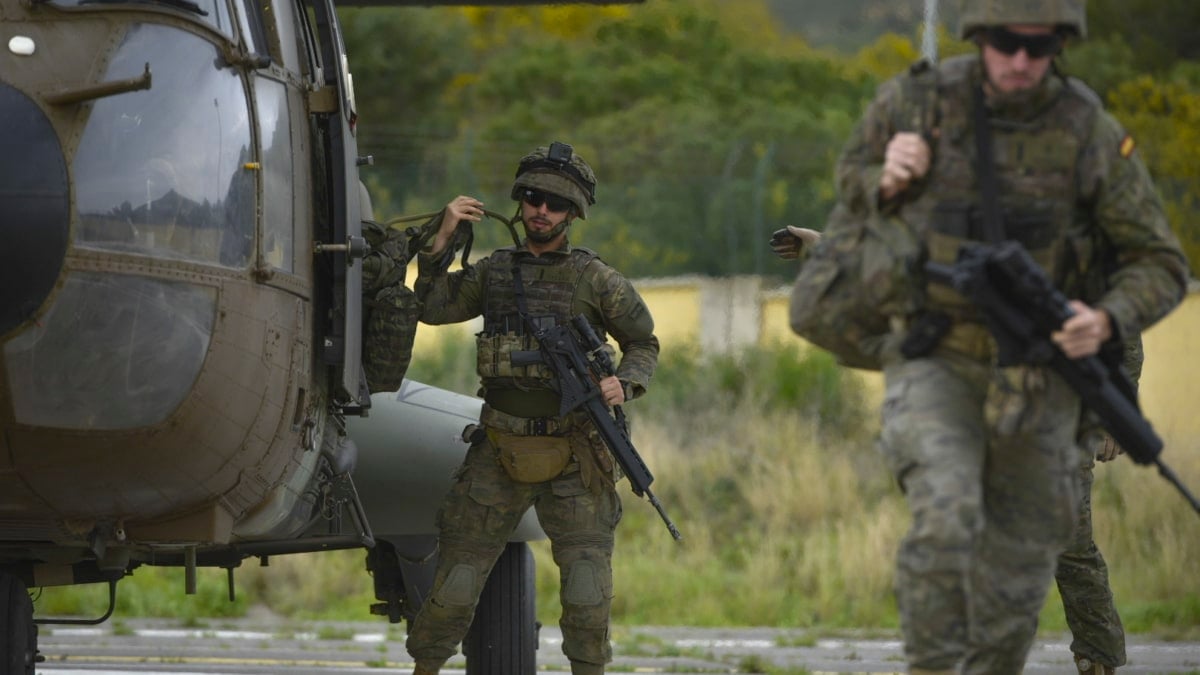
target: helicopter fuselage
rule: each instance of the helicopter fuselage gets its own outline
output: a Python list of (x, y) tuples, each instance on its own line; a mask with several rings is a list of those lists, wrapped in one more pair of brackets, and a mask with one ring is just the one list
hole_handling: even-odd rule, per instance
[(358, 233), (358, 176), (354, 160), (352, 92), (331, 3), (317, 3), (315, 23), (298, 5), (178, 0), (115, 4), (99, 0), (0, 1), (0, 19), (7, 48), (0, 55), (0, 115), (8, 132), (0, 142), (0, 228), (8, 244), (0, 255), (0, 284), (10, 290), (0, 310), (0, 565), (33, 585), (71, 582), (65, 568), (95, 565), (108, 572), (179, 549), (294, 537), (305, 528), (318, 505), (323, 436), (344, 409), (368, 402), (357, 380), (357, 262), (347, 247), (314, 258), (314, 242), (352, 242)]

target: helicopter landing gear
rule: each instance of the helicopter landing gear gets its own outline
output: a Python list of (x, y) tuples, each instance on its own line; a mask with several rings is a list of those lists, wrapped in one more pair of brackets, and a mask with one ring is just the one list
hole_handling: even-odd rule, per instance
[(37, 653), (37, 628), (33, 620), (33, 604), (23, 582), (16, 577), (0, 571), (0, 675), (33, 675)]
[(536, 653), (540, 624), (536, 622), (535, 602), (536, 598), (534, 558), (526, 542), (513, 542), (508, 544), (493, 568), (478, 603), (474, 620), (462, 644), (462, 650), (467, 662), (466, 675), (534, 675), (536, 668)]

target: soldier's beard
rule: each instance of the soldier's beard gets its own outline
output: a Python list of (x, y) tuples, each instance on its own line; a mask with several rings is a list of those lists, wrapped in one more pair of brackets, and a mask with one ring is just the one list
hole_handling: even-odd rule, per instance
[(567, 218), (548, 230), (544, 231), (537, 231), (531, 230), (527, 222), (523, 223), (525, 235), (530, 240), (537, 243), (542, 244), (548, 243), (554, 239), (566, 229), (569, 224)]

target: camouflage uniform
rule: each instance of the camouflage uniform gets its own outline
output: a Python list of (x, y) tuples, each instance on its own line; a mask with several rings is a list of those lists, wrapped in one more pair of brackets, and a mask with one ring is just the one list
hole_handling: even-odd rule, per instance
[[(1059, 556), (1055, 579), (1062, 601), (1065, 617), (1072, 634), (1071, 650), (1078, 658), (1082, 657), (1094, 664), (1114, 669), (1126, 663), (1124, 630), (1109, 584), (1106, 562), (1094, 541), (1092, 526), (1091, 491), (1094, 479), (1093, 471), (1096, 459), (1102, 456), (1106, 442), (1111, 442), (1096, 420), (1085, 416), (1081, 424), (1080, 441), (1084, 454), (1084, 463), (1080, 473), (1083, 499), (1076, 528), (1067, 549)], [(1140, 336), (1125, 343), (1124, 366), (1135, 384), (1139, 380), (1144, 356)]]
[[(615, 529), (623, 511), (614, 484), (620, 474), (585, 412), (558, 416), (560, 400), (545, 366), (512, 366), (511, 352), (538, 349), (519, 317), (513, 270), (519, 266), (527, 315), (534, 321), (564, 321), (582, 313), (602, 337), (612, 335), (623, 353), (617, 371), (628, 400), (643, 394), (656, 366), (659, 347), (648, 308), (628, 280), (585, 248), (572, 248), (565, 240), (561, 248), (535, 256), (524, 246), (503, 248), (465, 270), (449, 274), (436, 269), (429, 255), (420, 254), (416, 292), (423, 302), (422, 322), (433, 324), (461, 322), (484, 315), (484, 330), (477, 336), (477, 358), (485, 404), (479, 427), (439, 514), (439, 558), (432, 591), (412, 625), (407, 645), (421, 672), (433, 672), (452, 655), (468, 629), (487, 575), (521, 517), (532, 505), (551, 542), (554, 559), (560, 570), (563, 648), (576, 673), (600, 673), (611, 659), (608, 625), (613, 592), (611, 564)], [(538, 482), (516, 481), (499, 462), (500, 451), (517, 452), (548, 442), (570, 450), (564, 469)]]
[[(906, 496), (914, 520), (897, 556), (896, 591), (910, 667), (920, 670), (993, 674), (1021, 672), (1057, 561), (1074, 531), (1082, 495), (1082, 454), (1075, 441), (1081, 407), (1077, 395), (1050, 369), (1029, 366), (996, 368), (995, 344), (976, 311), (949, 286), (928, 283), (925, 310), (949, 315), (952, 326), (931, 354), (905, 361), (896, 354), (886, 360), (880, 448)], [(1116, 340), (1137, 334), (1179, 304), (1186, 287), (1187, 265), (1147, 173), (1119, 125), (1084, 88), (1052, 71), (1034, 90), (988, 101), (996, 170), (1007, 237), (1021, 241), (1066, 294), (1108, 312)], [(983, 239), (978, 221), (972, 98), (983, 79), (981, 59), (964, 55), (936, 66), (936, 97), (926, 96), (920, 67), (883, 85), (847, 144), (836, 170), (840, 201), (855, 212), (894, 214), (918, 230), (928, 260), (951, 264), (962, 243)], [(877, 199), (886, 143), (899, 131), (915, 131), (901, 122), (931, 104), (938, 129), (929, 173), (889, 203)], [(1083, 284), (1101, 241), (1117, 252), (1119, 264), (1095, 296)], [(915, 317), (900, 316), (892, 323), (902, 333)]]

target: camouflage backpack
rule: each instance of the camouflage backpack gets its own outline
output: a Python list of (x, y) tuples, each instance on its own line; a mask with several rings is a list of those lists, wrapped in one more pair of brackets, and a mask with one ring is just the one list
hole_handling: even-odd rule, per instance
[(831, 214), (820, 241), (803, 263), (790, 297), (789, 318), (792, 330), (816, 345), (830, 352), (845, 366), (880, 371), (885, 353), (892, 348), (890, 317), (911, 315), (922, 303), (922, 248), (916, 233), (899, 218), (874, 215), (866, 218), (855, 214), (839, 203)]
[[(370, 249), (363, 262), (363, 311), (362, 364), (370, 392), (395, 391), (399, 389), (411, 360), (416, 330), (424, 304), (405, 283), (408, 262), (439, 230), (445, 209), (436, 213), (395, 219), (387, 225), (364, 219), (362, 230)], [(463, 220), (459, 222), (444, 251), (433, 263), (442, 272), (451, 266), (457, 252), (461, 250), (461, 264), (464, 269), (471, 267), (468, 261), (473, 240), (471, 222)], [(514, 241), (518, 241), (512, 221), (508, 221), (498, 214), (484, 210), (486, 216), (499, 219), (507, 226)], [(389, 225), (427, 217), (421, 226), (411, 226), (401, 231)]]
[(395, 391), (399, 389), (411, 360), (413, 345), (422, 306), (414, 291), (405, 285), (407, 266), (412, 256), (436, 230), (441, 218), (441, 212), (420, 228), (408, 228), (402, 231), (373, 221), (363, 221), (363, 234), (371, 249), (363, 261), (363, 325), (362, 364), (370, 392)]
[[(892, 336), (891, 316), (908, 317), (922, 307), (924, 300), (924, 248), (917, 231), (897, 216), (853, 212), (841, 201), (833, 208), (818, 243), (803, 263), (793, 288), (788, 312), (792, 331), (832, 353), (843, 366), (881, 371), (883, 357), (888, 350), (898, 350), (903, 336)], [(933, 148), (935, 142), (930, 132), (938, 123), (937, 96), (938, 70), (925, 60), (914, 64), (899, 85), (905, 89), (904, 104), (893, 112), (892, 129), (922, 133)]]

